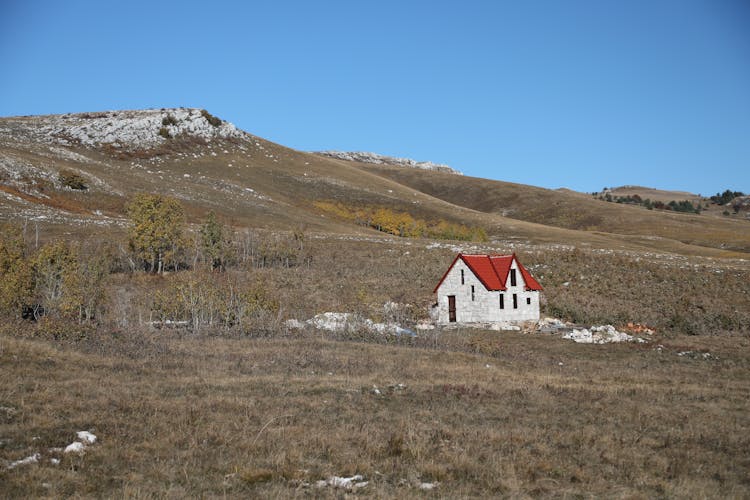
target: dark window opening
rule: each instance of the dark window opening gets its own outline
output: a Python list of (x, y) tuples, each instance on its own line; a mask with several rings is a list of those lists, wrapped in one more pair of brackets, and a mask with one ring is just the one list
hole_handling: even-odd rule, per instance
[(517, 294), (513, 294), (513, 308), (516, 309), (517, 309), (518, 305), (518, 300)]
[(515, 269), (511, 269), (510, 272), (510, 282), (511, 286), (516, 286), (517, 282), (516, 281), (516, 271)]
[(504, 294), (500, 293), (499, 296), (499, 307), (500, 309), (504, 309)]
[(461, 274), (461, 285), (463, 285), (465, 284), (465, 280), (464, 271), (462, 268), (460, 272)]
[(474, 301), (475, 299), (475, 288), (473, 284), (471, 287), (471, 300)]
[(529, 305), (531, 304), (531, 299), (532, 298), (528, 297), (526, 299), (526, 304)]

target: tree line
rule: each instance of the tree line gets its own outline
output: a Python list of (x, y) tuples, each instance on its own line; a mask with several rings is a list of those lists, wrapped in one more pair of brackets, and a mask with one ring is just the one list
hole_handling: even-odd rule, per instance
[(661, 201), (653, 201), (648, 198), (643, 198), (637, 194), (622, 196), (613, 195), (608, 192), (603, 195), (599, 195), (598, 199), (604, 201), (622, 204), (626, 204), (642, 206), (649, 210), (655, 209), (679, 212), (700, 214), (702, 210), (700, 203), (693, 203), (688, 200), (677, 201), (673, 200), (666, 203)]

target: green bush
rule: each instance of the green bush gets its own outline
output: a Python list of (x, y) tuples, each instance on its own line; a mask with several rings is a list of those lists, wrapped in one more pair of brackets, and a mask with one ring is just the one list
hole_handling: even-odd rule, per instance
[(171, 139), (172, 137), (171, 133), (169, 131), (166, 127), (161, 127), (159, 131), (159, 135), (164, 138), (167, 139)]

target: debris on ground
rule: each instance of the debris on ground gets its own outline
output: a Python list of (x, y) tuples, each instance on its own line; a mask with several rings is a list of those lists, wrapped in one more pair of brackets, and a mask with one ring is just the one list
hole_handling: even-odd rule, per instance
[(285, 326), (290, 329), (301, 329), (305, 326), (311, 326), (317, 329), (332, 332), (355, 332), (359, 330), (366, 330), (375, 333), (415, 337), (416, 333), (411, 329), (402, 327), (394, 323), (379, 323), (367, 318), (362, 318), (356, 314), (335, 312), (323, 312), (304, 322), (294, 319), (287, 320)]
[[(89, 445), (93, 445), (97, 440), (97, 436), (88, 431), (77, 431), (76, 436), (77, 440), (63, 448), (59, 447), (48, 448), (47, 453), (54, 455), (73, 453), (82, 454)], [(38, 463), (42, 459), (42, 454), (37, 452), (30, 456), (10, 463), (5, 467), (8, 469), (13, 469), (19, 466)], [(49, 459), (51, 465), (59, 465), (60, 459), (54, 456)], [(34, 438), (36, 441), (38, 438)]]
[(572, 340), (578, 343), (583, 343), (600, 344), (616, 342), (646, 342), (643, 339), (635, 337), (623, 332), (618, 331), (611, 325), (603, 325), (599, 326), (593, 326), (589, 329), (585, 328), (579, 329), (574, 329), (570, 332), (564, 334), (562, 338)]
[(617, 342), (636, 342), (641, 343), (646, 341), (645, 339), (631, 335), (623, 331), (619, 331), (613, 325), (597, 325), (588, 327), (564, 322), (556, 318), (544, 318), (537, 323), (537, 331), (541, 333), (557, 334), (561, 334), (564, 339), (572, 340), (578, 343), (601, 344)]

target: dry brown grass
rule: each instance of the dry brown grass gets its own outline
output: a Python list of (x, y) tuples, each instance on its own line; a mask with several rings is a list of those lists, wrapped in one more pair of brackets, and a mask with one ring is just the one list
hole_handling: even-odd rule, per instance
[[(384, 166), (361, 165), (363, 169), (377, 173), (386, 178), (459, 206), (491, 214), (502, 214), (509, 218), (551, 226), (584, 231), (597, 231), (621, 235), (642, 236), (649, 238), (668, 240), (672, 251), (682, 252), (676, 242), (703, 247), (728, 249), (747, 253), (750, 249), (750, 225), (745, 221), (721, 217), (656, 211), (650, 211), (644, 208), (600, 201), (590, 195), (563, 190), (556, 191), (506, 182), (469, 177), (458, 177), (452, 174)], [(580, 237), (572, 236), (575, 241)], [(680, 201), (686, 198), (676, 198)]]
[[(0, 377), (9, 382), (0, 386), (2, 443), (0, 457), (9, 462), (40, 452), (41, 463), (0, 470), (0, 489), (4, 497), (119, 496), (158, 497), (215, 496), (245, 497), (336, 496), (342, 493), (304, 486), (332, 475), (362, 474), (371, 482), (360, 494), (381, 497), (419, 496), (418, 481), (441, 482), (435, 493), (447, 497), (527, 496), (690, 497), (741, 498), (750, 494), (747, 396), (750, 378), (747, 338), (726, 338), (710, 344), (681, 337), (665, 341), (665, 349), (630, 345), (584, 346), (551, 337), (476, 332), (498, 346), (492, 356), (452, 351), (467, 342), (467, 331), (432, 337), (433, 348), (395, 347), (327, 340), (319, 335), (277, 339), (180, 338), (164, 333), (144, 337), (134, 332), (116, 338), (106, 333), (70, 348), (0, 335)], [(83, 456), (64, 456), (60, 465), (51, 465), (49, 448), (67, 445), (84, 428), (101, 438)], [(700, 360), (675, 355), (684, 348), (709, 349), (719, 360)]]

